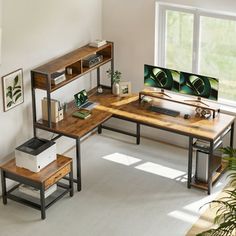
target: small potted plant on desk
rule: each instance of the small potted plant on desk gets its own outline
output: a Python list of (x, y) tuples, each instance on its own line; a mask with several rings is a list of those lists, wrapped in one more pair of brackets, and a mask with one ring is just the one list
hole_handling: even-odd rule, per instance
[(116, 70), (113, 74), (111, 69), (110, 68), (107, 72), (107, 73), (109, 77), (110, 78), (111, 78), (113, 83), (112, 84), (112, 93), (115, 95), (119, 95), (120, 93), (119, 83), (121, 79), (121, 75), (122, 73), (117, 70)]

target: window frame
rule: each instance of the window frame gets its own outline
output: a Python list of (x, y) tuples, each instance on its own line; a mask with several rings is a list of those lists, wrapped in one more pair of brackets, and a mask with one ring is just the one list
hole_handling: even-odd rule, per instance
[[(184, 5), (180, 5), (168, 3), (160, 2), (156, 1), (155, 12), (155, 54), (154, 61), (155, 65), (158, 65), (165, 68), (166, 62), (166, 44), (165, 40), (166, 36), (166, 12), (169, 10), (186, 13), (193, 14), (193, 35), (192, 58), (192, 73), (199, 74), (200, 48), (200, 40), (201, 28), (200, 21), (201, 17), (210, 17), (218, 19), (232, 20), (236, 22), (236, 14), (225, 12), (213, 11)], [(222, 98), (219, 98), (218, 103), (225, 105), (229, 105), (236, 108), (236, 101), (226, 99)]]

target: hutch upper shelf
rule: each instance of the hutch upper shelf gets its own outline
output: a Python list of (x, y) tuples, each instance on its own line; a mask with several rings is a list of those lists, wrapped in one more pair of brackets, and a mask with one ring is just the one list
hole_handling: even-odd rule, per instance
[[(113, 42), (108, 42), (107, 44), (101, 47), (97, 48), (91, 47), (88, 45), (84, 46), (69, 53), (53, 60), (43, 65), (36, 68), (31, 71), (32, 81), (33, 88), (36, 88), (46, 90), (52, 92), (60, 88), (76, 79), (81, 76), (95, 69), (99, 69), (101, 65), (105, 64), (113, 60)], [(86, 58), (96, 54), (102, 56), (102, 61), (92, 67), (88, 67), (84, 61)], [(60, 83), (56, 85), (51, 84), (51, 76), (55, 73), (65, 71), (66, 79)], [(68, 67), (72, 68), (72, 74), (67, 74), (67, 69)]]

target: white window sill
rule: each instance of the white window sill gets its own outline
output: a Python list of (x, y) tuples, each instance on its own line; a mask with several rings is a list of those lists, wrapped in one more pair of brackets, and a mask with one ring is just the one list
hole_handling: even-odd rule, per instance
[(220, 112), (231, 115), (236, 116), (236, 107), (226, 105), (222, 104), (220, 106)]

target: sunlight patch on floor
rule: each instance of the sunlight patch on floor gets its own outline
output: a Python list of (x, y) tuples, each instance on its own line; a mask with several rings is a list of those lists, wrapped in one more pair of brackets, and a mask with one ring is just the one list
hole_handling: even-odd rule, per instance
[(142, 160), (134, 157), (119, 153), (114, 153), (106, 156), (104, 156), (101, 158), (117, 163), (122, 164), (128, 166), (129, 166), (141, 161)]
[(208, 206), (209, 208), (209, 204), (206, 203), (208, 203), (215, 199), (217, 196), (221, 191), (218, 191), (210, 195), (207, 195), (201, 199), (185, 206), (182, 208), (189, 211), (198, 213), (200, 212), (202, 213)]
[(161, 165), (150, 162), (146, 162), (146, 163), (136, 166), (135, 168), (140, 170), (154, 174), (171, 179), (177, 179), (182, 177), (186, 175), (186, 172), (181, 171), (171, 168)]
[(198, 218), (198, 216), (183, 212), (184, 211), (175, 210), (177, 211), (174, 211), (168, 214), (168, 216), (170, 216), (174, 218), (178, 219), (182, 221), (190, 223), (194, 223)]

